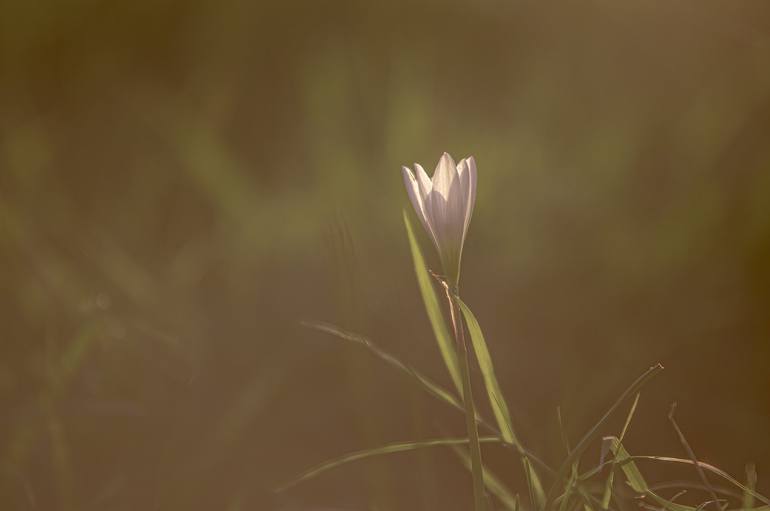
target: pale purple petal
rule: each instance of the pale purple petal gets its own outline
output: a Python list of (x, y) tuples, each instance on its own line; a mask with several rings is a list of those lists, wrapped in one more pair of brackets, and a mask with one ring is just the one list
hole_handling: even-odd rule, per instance
[(423, 167), (419, 164), (415, 162), (414, 166), (416, 170), (415, 176), (419, 185), (420, 189), (423, 199), (425, 199), (428, 195), (432, 189), (432, 183), (431, 179), (427, 174)]
[(460, 161), (457, 165), (457, 169), (460, 180), (461, 188), (463, 195), (464, 201), (468, 201), (469, 179), (468, 163), (467, 158)]
[(433, 185), (429, 200), (429, 207), (432, 224), (436, 235), (438, 247), (443, 257), (452, 260), (457, 259), (462, 241), (462, 235), (464, 226), (465, 208), (460, 180), (457, 169), (450, 155), (445, 152), (439, 163), (432, 179)]
[(475, 159), (472, 155), (466, 159), (468, 183), (464, 189), (466, 190), (466, 207), (464, 223), (464, 230), (463, 239), (467, 232), (471, 219), (475, 204), (477, 181), (477, 169)]
[(444, 152), (437, 166), (432, 178), (433, 190), (443, 197), (446, 201), (449, 197), (449, 193), (453, 183), (458, 176), (454, 161), (450, 155)]
[(420, 189), (418, 182), (413, 173), (409, 168), (402, 166), (402, 174), (404, 182), (408, 195), (417, 215), (426, 231), (436, 244), (436, 238), (426, 207), (425, 201)]

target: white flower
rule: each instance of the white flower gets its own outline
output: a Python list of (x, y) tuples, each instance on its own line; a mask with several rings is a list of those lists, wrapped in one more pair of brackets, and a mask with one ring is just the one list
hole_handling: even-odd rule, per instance
[(415, 172), (406, 167), (402, 167), (403, 177), (410, 200), (425, 229), (431, 237), (438, 251), (444, 271), (451, 284), (457, 285), (463, 246), (475, 203), (477, 173), (475, 159), (471, 156), (462, 160), (456, 165), (451, 156), (445, 152), (442, 156), (431, 179), (420, 165), (415, 163)]

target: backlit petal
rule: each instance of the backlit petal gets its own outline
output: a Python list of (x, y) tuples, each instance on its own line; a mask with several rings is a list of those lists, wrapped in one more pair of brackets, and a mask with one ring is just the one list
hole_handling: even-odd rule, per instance
[(448, 199), (450, 190), (453, 183), (458, 176), (454, 161), (450, 155), (444, 152), (437, 166), (432, 178), (433, 190), (446, 199)]
[(419, 185), (420, 189), (423, 199), (425, 199), (428, 195), (432, 189), (432, 182), (430, 178), (427, 174), (423, 167), (419, 164), (415, 162), (414, 166), (416, 170), (415, 176)]
[(458, 174), (460, 179), (461, 187), (463, 192), (464, 198), (467, 204), (468, 197), (469, 183), (469, 179), (468, 160), (467, 158), (460, 161), (457, 165)]
[(402, 165), (402, 174), (404, 182), (408, 195), (417, 215), (426, 231), (436, 244), (436, 237), (426, 209), (426, 204), (420, 189), (420, 186), (412, 171), (408, 168)]
[(444, 153), (433, 177), (433, 188), (429, 196), (429, 213), (436, 238), (438, 248), (445, 266), (445, 270), (450, 273), (456, 272), (458, 264), (464, 226), (465, 208), (460, 179), (454, 162), (448, 154)]
[(472, 155), (466, 159), (468, 183), (464, 189), (466, 190), (466, 208), (464, 224), (464, 233), (463, 238), (464, 238), (469, 226), (473, 212), (475, 204), (477, 180), (477, 169), (475, 159)]

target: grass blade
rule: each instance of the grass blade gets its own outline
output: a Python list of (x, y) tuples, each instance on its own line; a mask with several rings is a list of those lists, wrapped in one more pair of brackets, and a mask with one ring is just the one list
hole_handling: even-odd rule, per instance
[(490, 404), (504, 440), (512, 444), (518, 442), (513, 430), (509, 410), (503, 396), (496, 377), (491, 356), (479, 324), (472, 312), (463, 301), (457, 298), (468, 328), (473, 346), (481, 371), (489, 399)]
[[(691, 506), (682, 505), (663, 498), (653, 492), (645, 480), (637, 466), (634, 460), (650, 460), (655, 461), (687, 464), (694, 465), (694, 461), (687, 459), (658, 456), (646, 456), (642, 455), (630, 456), (617, 437), (607, 437), (610, 449), (615, 455), (614, 463), (620, 466), (625, 474), (629, 485), (635, 492), (648, 496), (669, 511), (694, 511), (698, 509)], [(749, 487), (743, 484), (722, 470), (698, 460), (697, 464), (700, 468), (713, 473), (724, 479), (766, 505), (748, 510), (743, 508), (733, 511), (765, 511), (770, 510), (770, 500)], [(714, 501), (710, 500), (698, 506), (702, 507)], [(722, 503), (722, 498), (716, 500)]]
[[(610, 472), (605, 483), (605, 488), (602, 500), (602, 509), (607, 510), (611, 499), (615, 473), (615, 464), (613, 463), (610, 468)], [(627, 416), (618, 441), (622, 444), (622, 443), (635, 413), (640, 397), (640, 393), (637, 393)]]
[[(374, 354), (390, 365), (414, 378), (426, 392), (450, 405), (459, 411), (465, 414), (465, 407), (456, 396), (446, 389), (437, 384), (412, 367), (402, 362), (394, 356), (382, 349), (371, 340), (359, 334), (345, 330), (329, 323), (317, 321), (302, 321), (302, 325), (344, 340), (360, 344), (369, 349)], [(555, 475), (555, 471), (536, 455), (522, 446), (515, 446), (520, 455), (525, 455), (550, 475)], [(488, 421), (476, 413), (476, 420), (478, 424), (494, 435), (501, 436), (500, 432)], [(510, 447), (510, 443), (501, 440), (505, 447)]]
[[(343, 329), (329, 323), (318, 321), (302, 321), (302, 325), (333, 336), (343, 340), (359, 344), (367, 348), (375, 355), (391, 366), (407, 374), (418, 382), (426, 392), (447, 403), (460, 412), (465, 412), (463, 404), (450, 392), (423, 375), (412, 367), (402, 362), (394, 356), (383, 350), (376, 344), (366, 337)], [(485, 471), (485, 484), (490, 491), (502, 501), (507, 498), (506, 505), (513, 505), (514, 501), (509, 500), (510, 492), (502, 486), (501, 481), (495, 481), (495, 475), (488, 476)], [(533, 454), (521, 448), (527, 457), (522, 460), (529, 466), (530, 458), (539, 463), (541, 467), (552, 475), (554, 471)], [(496, 435), (501, 436), (499, 431), (477, 414), (477, 423)], [(515, 495), (515, 507), (510, 509), (521, 509), (518, 493)], [(524, 471), (528, 478), (532, 469), (527, 467)], [(500, 444), (510, 447), (509, 443), (499, 439)]]
[[(449, 391), (439, 385), (410, 366), (402, 362), (394, 356), (382, 349), (369, 339), (361, 335), (347, 331), (336, 326), (328, 323), (317, 321), (302, 321), (303, 325), (339, 338), (345, 340), (360, 344), (367, 348), (375, 355), (393, 367), (407, 374), (414, 379), (430, 394), (464, 413), (464, 407), (458, 398)], [(477, 416), (477, 421), (482, 424), (483, 421)]]
[[(471, 310), (459, 297), (455, 297), (465, 319), (479, 366), (482, 374), (490, 404), (492, 409), (503, 439), (517, 447), (518, 451), (523, 452), (521, 444), (514, 432), (509, 410), (496, 377), (492, 360), (488, 347), (477, 319)], [(532, 501), (536, 508), (541, 508), (545, 501), (545, 494), (539, 478), (534, 468), (526, 457), (523, 457), (524, 470), (530, 489)]]
[[(377, 456), (441, 446), (464, 445), (469, 443), (467, 438), (445, 438), (420, 441), (397, 442), (378, 447), (353, 452), (321, 463), (307, 470), (297, 477), (275, 489), (276, 494), (282, 492), (300, 483), (313, 478), (327, 471), (351, 462)], [(501, 443), (500, 439), (495, 437), (482, 437), (478, 440), (482, 443)]]
[(708, 489), (712, 497), (712, 502), (715, 503), (720, 511), (724, 510), (726, 506), (722, 506), (718, 497), (700, 464), (692, 448), (674, 417), (676, 409), (676, 403), (673, 403), (668, 416), (676, 432), (683, 447), (692, 461), (697, 473), (703, 483)]
[(743, 496), (742, 505), (744, 509), (749, 509), (753, 507), (755, 498), (752, 494), (755, 491), (757, 479), (757, 474), (755, 464), (747, 464), (745, 468), (746, 474), (746, 481), (747, 479), (746, 487), (748, 491), (744, 491)]
[(436, 291), (434, 287), (423, 256), (415, 235), (413, 227), (406, 210), (404, 210), (403, 215), (416, 275), (423, 301), (437, 342), (443, 359), (458, 392), (462, 395), (462, 383), (460, 369), (456, 351), (444, 317)]
[(662, 507), (669, 511), (694, 511), (696, 508), (675, 503), (661, 497), (652, 491), (638, 468), (632, 458), (620, 442), (618, 438), (614, 437), (607, 437), (610, 449), (614, 455), (614, 462), (620, 466), (626, 477), (628, 484), (635, 492), (649, 497)]
[(568, 482), (564, 493), (561, 497), (561, 503), (560, 501), (559, 511), (566, 511), (576, 483), (577, 481), (577, 474), (573, 464), (573, 469), (572, 473)]
[[(578, 470), (579, 472), (579, 460), (575, 460), (572, 465), (572, 472), (566, 488), (561, 497), (559, 511), (567, 511), (570, 499), (574, 490), (579, 489)], [(557, 422), (559, 427), (561, 439), (567, 455), (571, 453), (571, 447), (562, 415), (561, 408), (557, 405)], [(586, 501), (584, 505), (590, 509), (589, 502)]]
[[(698, 460), (698, 464), (701, 468), (718, 476), (729, 482), (747, 494), (762, 502), (766, 507), (770, 506), (770, 499), (757, 492), (753, 489), (745, 485), (724, 471), (714, 466)], [(659, 461), (664, 462), (688, 464), (693, 465), (693, 461), (689, 459), (678, 458), (674, 457), (656, 456), (634, 456), (633, 459), (642, 459)]]

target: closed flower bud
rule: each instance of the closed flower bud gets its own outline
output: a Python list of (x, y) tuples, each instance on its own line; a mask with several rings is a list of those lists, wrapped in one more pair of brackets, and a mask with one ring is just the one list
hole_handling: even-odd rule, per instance
[(424, 228), (431, 238), (438, 251), (445, 275), (449, 283), (456, 286), (459, 280), (460, 266), (463, 246), (475, 203), (477, 173), (475, 159), (471, 156), (460, 161), (457, 165), (448, 153), (444, 153), (441, 158), (431, 179), (419, 164), (414, 165), (415, 171), (402, 166), (403, 177), (410, 200)]

